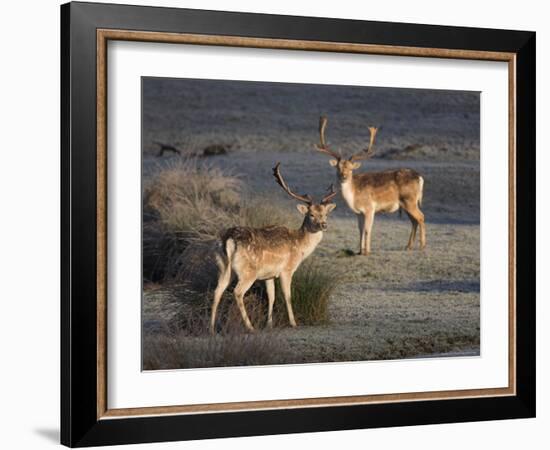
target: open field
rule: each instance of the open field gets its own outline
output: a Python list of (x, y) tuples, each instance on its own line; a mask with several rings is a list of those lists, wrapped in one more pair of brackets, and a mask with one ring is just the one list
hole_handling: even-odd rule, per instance
[[(329, 93), (321, 97), (313, 88), (304, 90), (289, 111), (286, 86), (274, 87), (266, 105), (262, 85), (235, 89), (226, 83), (222, 89), (180, 89), (177, 80), (167, 80), (144, 88), (143, 178), (145, 187), (153, 185), (157, 176), (185, 161), (184, 156), (156, 157), (155, 140), (177, 145), (184, 154), (218, 142), (234, 144), (226, 155), (200, 158), (192, 163), (198, 174), (228, 174), (239, 182), (226, 181), (222, 203), (235, 202), (224, 210), (217, 193), (213, 202), (216, 225), (198, 233), (185, 221), (171, 221), (177, 210), (171, 203), (165, 208), (170, 220), (144, 210), (144, 240), (154, 241), (169, 224), (171, 236), (167, 244), (173, 250), (177, 276), (167, 277), (165, 271), (144, 271), (143, 340), (144, 369), (155, 369), (393, 359), (438, 356), (474, 356), (480, 352), (479, 101), (476, 93), (443, 93), (379, 89), (363, 90), (354, 88), (343, 96), (329, 97), (344, 88), (327, 87)], [(217, 229), (247, 222), (251, 211), (261, 223), (268, 219), (298, 228), (302, 220), (293, 202), (275, 184), (270, 169), (279, 161), (289, 184), (318, 198), (336, 177), (325, 156), (311, 150), (317, 139), (318, 106), (323, 102), (331, 121), (328, 137), (346, 152), (362, 147), (367, 140), (366, 124), (383, 124), (377, 140), (377, 158), (364, 162), (360, 171), (407, 167), (420, 171), (425, 180), (423, 206), (427, 227), (427, 249), (404, 251), (411, 226), (407, 216), (377, 214), (374, 225), (371, 256), (354, 256), (359, 240), (356, 217), (339, 198), (322, 241), (306, 264), (333, 280), (323, 320), (315, 321), (290, 329), (281, 297), (275, 301), (275, 329), (265, 329), (265, 294), (259, 285), (248, 293), (247, 309), (257, 330), (253, 335), (244, 332), (229, 288), (224, 297), (218, 335), (211, 337), (206, 331), (216, 273), (202, 252), (189, 259), (198, 242), (208, 251), (209, 240)]]
[(166, 142), (175, 145), (185, 152), (195, 151), (207, 145), (224, 143), (232, 145), (232, 150), (246, 153), (287, 152), (291, 153), (309, 151), (317, 140), (317, 123), (321, 113), (330, 117), (328, 140), (345, 153), (362, 148), (368, 140), (368, 125), (381, 126), (376, 155), (386, 159), (436, 161), (479, 161), (479, 92), (468, 92), (343, 86), (203, 80), (148, 79), (143, 83), (143, 151), (145, 155), (153, 155), (159, 150), (154, 141)]

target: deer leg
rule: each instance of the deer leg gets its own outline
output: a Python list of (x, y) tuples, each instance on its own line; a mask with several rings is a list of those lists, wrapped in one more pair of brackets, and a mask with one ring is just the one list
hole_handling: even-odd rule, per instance
[(254, 329), (248, 317), (244, 303), (244, 296), (246, 292), (250, 289), (255, 280), (254, 278), (240, 278), (234, 290), (234, 296), (240, 311), (243, 320), (246, 327), (249, 331), (253, 331)]
[(281, 274), (280, 278), (282, 290), (286, 305), (289, 320), (291, 327), (296, 327), (296, 323), (291, 303), (291, 290), (292, 274)]
[(416, 233), (418, 225), (418, 223), (414, 216), (407, 210), (407, 214), (411, 222), (411, 231), (406, 250), (412, 250), (416, 237)]
[(365, 244), (365, 216), (361, 213), (357, 215), (358, 221), (358, 225), (360, 237), (360, 248), (358, 254), (359, 255), (360, 255), (364, 254)]
[(273, 325), (272, 321), (272, 317), (273, 307), (275, 299), (275, 286), (274, 279), (269, 279), (265, 281), (265, 282), (268, 300), (268, 317), (267, 326), (271, 329)]
[(419, 224), (420, 232), (420, 249), (422, 250), (425, 248), (426, 244), (426, 233), (424, 215), (417, 206), (417, 212), (418, 217), (417, 219)]
[(230, 282), (231, 278), (231, 265), (227, 263), (227, 266), (222, 268), (219, 275), (218, 282), (216, 289), (214, 293), (214, 297), (211, 314), (210, 329), (211, 333), (215, 333), (215, 326), (216, 316), (217, 310), (223, 294), (227, 288)]
[(365, 222), (364, 226), (365, 244), (362, 254), (367, 255), (371, 252), (371, 241), (374, 218), (375, 213), (374, 208), (365, 212)]
[(420, 230), (420, 249), (424, 249), (426, 244), (424, 215), (416, 205), (411, 206), (413, 207), (405, 208), (413, 224), (413, 229), (411, 232), (411, 237), (409, 240), (409, 244), (406, 249), (412, 249), (416, 235), (417, 228), (421, 229)]

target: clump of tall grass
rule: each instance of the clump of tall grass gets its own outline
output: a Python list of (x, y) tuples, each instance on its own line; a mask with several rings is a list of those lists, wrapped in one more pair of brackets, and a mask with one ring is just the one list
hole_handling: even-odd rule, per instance
[(232, 217), (238, 212), (241, 195), (242, 184), (237, 177), (223, 173), (220, 169), (200, 163), (192, 159), (179, 159), (169, 166), (158, 171), (156, 175), (146, 184), (144, 191), (144, 213), (153, 217), (158, 221), (168, 230), (181, 235), (206, 239), (214, 237), (224, 225), (231, 221)]
[[(337, 286), (339, 278), (334, 273), (322, 268), (314, 259), (303, 263), (294, 274), (291, 289), (291, 294), (293, 310), (299, 325), (314, 325), (328, 323), (329, 319), (328, 308), (330, 298), (332, 294)], [(277, 289), (276, 301), (282, 309), (284, 304), (284, 300), (281, 289)]]

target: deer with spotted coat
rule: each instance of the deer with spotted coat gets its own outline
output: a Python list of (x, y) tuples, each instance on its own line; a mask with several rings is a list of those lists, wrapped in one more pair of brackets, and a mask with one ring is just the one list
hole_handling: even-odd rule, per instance
[(300, 195), (292, 192), (282, 177), (279, 162), (272, 171), (276, 181), (289, 196), (301, 202), (297, 205), (297, 209), (304, 217), (301, 227), (297, 230), (279, 226), (270, 226), (262, 228), (236, 227), (226, 230), (221, 240), (223, 250), (216, 260), (219, 271), (219, 277), (212, 304), (210, 330), (214, 334), (216, 326), (216, 313), (223, 294), (230, 282), (232, 274), (236, 274), (238, 281), (234, 290), (234, 296), (246, 328), (251, 331), (255, 330), (245, 309), (244, 296), (256, 280), (265, 280), (268, 302), (268, 311), (267, 326), (272, 327), (272, 314), (275, 297), (275, 279), (279, 278), (286, 305), (289, 321), (292, 327), (297, 326), (291, 303), (291, 286), (293, 275), (300, 265), (315, 249), (320, 242), (327, 227), (327, 216), (337, 206), (329, 201), (337, 194), (331, 185), (329, 193), (323, 197), (319, 203), (315, 203), (310, 195)]
[(358, 255), (368, 255), (371, 251), (371, 241), (374, 218), (375, 214), (381, 212), (391, 213), (401, 209), (407, 213), (412, 225), (411, 231), (406, 249), (411, 250), (414, 244), (418, 227), (420, 231), (419, 245), (422, 250), (426, 244), (426, 236), (424, 215), (420, 209), (422, 203), (424, 179), (419, 173), (411, 169), (388, 170), (379, 172), (372, 172), (354, 173), (361, 165), (360, 160), (368, 159), (374, 154), (373, 147), (376, 134), (378, 129), (374, 127), (369, 127), (370, 141), (367, 148), (344, 159), (341, 154), (329, 148), (325, 139), (325, 131), (328, 121), (327, 117), (321, 116), (319, 123), (320, 144), (316, 146), (317, 151), (331, 156), (330, 165), (335, 167), (341, 194), (348, 207), (357, 215), (360, 235), (360, 249)]

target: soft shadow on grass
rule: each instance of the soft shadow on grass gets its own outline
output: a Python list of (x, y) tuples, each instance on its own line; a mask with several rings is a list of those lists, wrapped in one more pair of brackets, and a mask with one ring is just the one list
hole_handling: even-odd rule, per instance
[(344, 249), (341, 249), (336, 252), (336, 256), (337, 258), (352, 257), (356, 255), (356, 252), (348, 248)]

